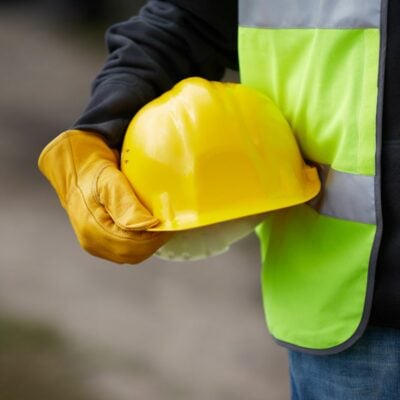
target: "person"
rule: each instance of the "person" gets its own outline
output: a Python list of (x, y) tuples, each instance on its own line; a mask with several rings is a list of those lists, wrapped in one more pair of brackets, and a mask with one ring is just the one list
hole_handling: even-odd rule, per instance
[(94, 81), (92, 95), (87, 107), (71, 129), (57, 137), (42, 153), (39, 163), (41, 169), (56, 189), (83, 247), (93, 254), (118, 262), (135, 263), (147, 258), (168, 239), (167, 235), (144, 231), (158, 223), (141, 204), (118, 170), (118, 160), (113, 149), (120, 149), (126, 127), (134, 114), (144, 105), (186, 77), (198, 76), (211, 80), (220, 80), (226, 68), (240, 69), (242, 82), (268, 95), (281, 109), (294, 131), (305, 158), (318, 166), (323, 188), (320, 196), (311, 202), (272, 213), (258, 229), (261, 245), (263, 267), (262, 274), (263, 299), (269, 330), (278, 343), (288, 348), (292, 400), (361, 399), (400, 399), (400, 269), (397, 261), (400, 255), (400, 206), (397, 195), (400, 189), (399, 131), (400, 66), (400, 2), (396, 0), (345, 1), (313, 3), (309, 0), (230, 0), (196, 2), (188, 0), (149, 0), (136, 17), (110, 27), (106, 36), (109, 55), (102, 70)]

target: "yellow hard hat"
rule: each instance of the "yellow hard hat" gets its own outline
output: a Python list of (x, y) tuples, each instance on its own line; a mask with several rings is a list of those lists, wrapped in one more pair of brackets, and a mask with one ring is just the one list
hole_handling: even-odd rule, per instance
[(268, 97), (242, 84), (213, 82), (198, 78), (188, 78), (175, 85), (171, 90), (149, 103), (138, 112), (128, 127), (122, 149), (121, 168), (132, 184), (141, 201), (161, 222), (151, 231), (179, 231), (197, 228), (283, 208), (305, 202), (314, 197), (320, 189), (320, 183), (316, 169), (305, 164), (290, 126), (278, 108)]

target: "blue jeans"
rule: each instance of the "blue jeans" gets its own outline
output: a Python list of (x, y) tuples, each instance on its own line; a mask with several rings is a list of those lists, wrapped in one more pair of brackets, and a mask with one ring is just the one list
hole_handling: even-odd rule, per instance
[(400, 330), (392, 329), (369, 327), (361, 339), (349, 349), (336, 355), (321, 356), (306, 354), (291, 350), (289, 352), (289, 363), (292, 395), (291, 400), (400, 400)]

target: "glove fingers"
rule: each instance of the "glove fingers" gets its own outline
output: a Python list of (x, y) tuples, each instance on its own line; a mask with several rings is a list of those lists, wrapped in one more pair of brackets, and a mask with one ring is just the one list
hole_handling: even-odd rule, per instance
[(116, 168), (110, 166), (104, 168), (98, 177), (97, 182), (96, 189), (98, 201), (102, 204), (116, 225), (124, 230), (141, 231), (156, 226), (160, 221), (150, 213), (142, 204), (139, 200), (130, 184), (124, 175)]
[[(136, 264), (148, 258), (160, 247), (167, 242), (171, 235), (169, 233), (159, 232), (124, 230), (117, 226), (106, 210), (102, 205), (97, 204), (97, 207), (92, 207), (90, 212), (74, 213), (68, 212), (73, 227), (81, 247), (91, 254), (117, 263)], [(80, 207), (84, 202), (81, 191), (77, 190), (72, 193), (70, 205), (75, 208)]]

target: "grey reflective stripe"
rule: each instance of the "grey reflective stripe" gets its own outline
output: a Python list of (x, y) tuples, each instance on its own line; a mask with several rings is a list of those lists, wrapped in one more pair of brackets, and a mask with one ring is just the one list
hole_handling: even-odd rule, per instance
[(308, 203), (321, 214), (343, 219), (372, 224), (376, 224), (375, 193), (374, 180), (373, 176), (358, 175), (345, 173), (333, 170), (326, 166), (320, 166), (319, 169), (322, 186), (321, 193), (317, 198)]
[(243, 26), (273, 28), (368, 28), (380, 26), (380, 20), (381, 0), (239, 0), (239, 23)]

